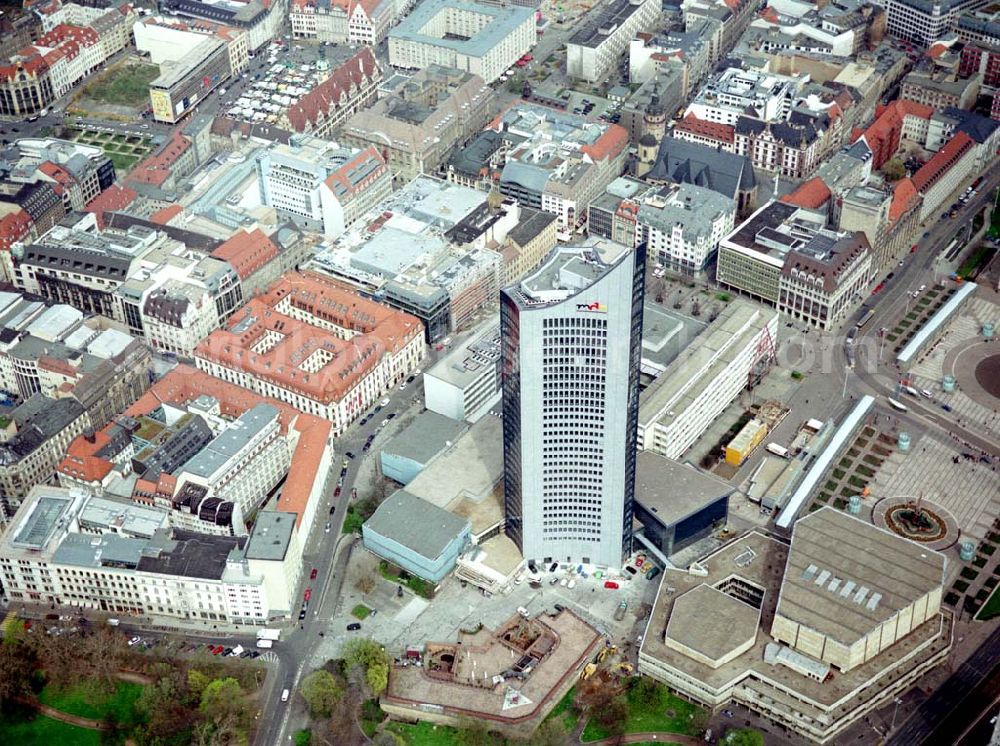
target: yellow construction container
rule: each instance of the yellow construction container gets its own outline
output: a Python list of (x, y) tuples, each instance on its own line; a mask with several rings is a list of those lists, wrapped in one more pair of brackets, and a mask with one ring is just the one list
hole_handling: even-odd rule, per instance
[(743, 427), (726, 447), (725, 452), (725, 459), (728, 464), (739, 467), (753, 451), (757, 448), (767, 435), (768, 429), (764, 423), (756, 419), (752, 419)]

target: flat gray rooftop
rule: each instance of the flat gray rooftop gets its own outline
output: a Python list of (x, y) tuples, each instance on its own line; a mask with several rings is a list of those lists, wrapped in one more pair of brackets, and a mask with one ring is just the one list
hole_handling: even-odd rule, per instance
[(384, 501), (363, 526), (363, 533), (371, 532), (402, 545), (421, 557), (432, 559), (439, 557), (448, 545), (470, 526), (468, 522), (404, 490), (398, 490)]
[(853, 517), (842, 511), (827, 506), (796, 521), (776, 613), (849, 646), (875, 629), (902, 609), (943, 584), (946, 559), (944, 555)]
[(292, 536), (295, 531), (296, 513), (266, 510), (258, 513), (257, 518), (245, 550), (245, 555), (248, 560), (266, 560), (279, 561), (284, 559)]
[(469, 426), (465, 423), (431, 411), (426, 411), (421, 413), (403, 430), (398, 434), (382, 449), (382, 453), (408, 459), (420, 464), (426, 464), (459, 438)]
[(727, 482), (703, 473), (694, 467), (662, 456), (651, 451), (642, 451), (637, 454), (635, 492), (636, 500), (645, 508), (656, 515), (665, 525), (669, 526), (695, 513), (699, 510), (723, 497), (727, 497), (735, 490)]
[(701, 654), (714, 661), (721, 660), (737, 648), (756, 638), (759, 626), (760, 610), (707, 584), (703, 584), (681, 595), (676, 601), (665, 632), (666, 645), (673, 642)]

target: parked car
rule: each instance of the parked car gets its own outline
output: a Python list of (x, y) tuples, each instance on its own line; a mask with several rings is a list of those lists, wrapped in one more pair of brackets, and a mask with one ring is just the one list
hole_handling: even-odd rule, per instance
[(327, 522), (324, 529), (325, 533), (329, 533), (331, 530), (331, 522)]
[(356, 631), (360, 630), (362, 625), (358, 622), (354, 622), (347, 625), (347, 631)]
[(133, 636), (128, 642), (128, 646), (131, 647), (141, 642), (141, 638), (137, 636)]
[(610, 580), (606, 580), (604, 583), (604, 587), (607, 589), (617, 589), (620, 587), (618, 582)]
[(558, 567), (558, 563), (556, 562), (552, 562), (548, 568), (549, 573), (550, 572), (554, 572)]
[(629, 574), (633, 576), (637, 574), (637, 569), (631, 566), (627, 566), (623, 569)]
[(353, 459), (355, 458), (355, 454), (349, 451), (345, 454), (348, 459), (354, 460)]
[(307, 604), (310, 601), (311, 597), (311, 588), (307, 588), (304, 594), (304, 600)]
[(310, 579), (316, 579), (318, 573), (318, 569), (314, 567), (311, 571), (310, 575)]

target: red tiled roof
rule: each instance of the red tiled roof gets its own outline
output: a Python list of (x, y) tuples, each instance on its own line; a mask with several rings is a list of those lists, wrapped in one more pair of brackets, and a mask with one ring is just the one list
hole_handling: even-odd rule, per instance
[[(385, 355), (398, 353), (417, 335), (422, 335), (422, 324), (415, 317), (363, 297), (352, 289), (313, 273), (290, 272), (274, 283), (263, 296), (253, 299), (231, 316), (227, 327), (214, 331), (196, 347), (196, 356), (248, 374), (324, 403), (338, 402), (379, 365)], [(346, 341), (335, 333), (277, 310), (287, 301), (307, 317), (315, 316), (359, 332)], [(319, 369), (311, 372), (300, 367), (299, 363), (322, 349), (331, 354)], [(256, 352), (255, 347), (273, 331), (277, 340), (269, 344), (264, 352)]]
[(85, 207), (86, 211), (95, 214), (100, 228), (104, 229), (104, 213), (122, 210), (133, 202), (138, 194), (130, 187), (114, 184), (96, 197)]
[(216, 248), (212, 253), (213, 257), (229, 262), (241, 280), (245, 280), (279, 254), (278, 247), (259, 228), (249, 232), (240, 229), (231, 237)]
[(85, 46), (92, 46), (99, 43), (100, 37), (92, 28), (66, 24), (59, 24), (38, 39), (38, 44), (47, 47), (54, 47), (65, 41), (70, 40)]
[(168, 225), (171, 220), (184, 211), (182, 205), (173, 204), (156, 211), (149, 218), (150, 221), (160, 225)]
[(912, 206), (919, 199), (919, 195), (915, 186), (910, 178), (903, 178), (894, 185), (892, 198), (889, 211), (889, 221), (893, 223), (897, 222)]
[(101, 431), (94, 434), (93, 441), (84, 436), (79, 436), (71, 442), (67, 450), (67, 454), (59, 464), (57, 468), (58, 472), (72, 478), (88, 482), (100, 482), (110, 473), (113, 467), (113, 462), (96, 455), (100, 450), (110, 443), (110, 438), (105, 432)]
[(162, 147), (139, 163), (133, 171), (128, 175), (127, 182), (148, 184), (158, 186), (164, 184), (171, 174), (171, 169), (177, 161), (191, 146), (191, 142), (178, 131), (175, 131), (170, 139)]
[(76, 183), (76, 180), (64, 169), (60, 166), (50, 161), (44, 161), (38, 165), (37, 170), (56, 182), (65, 185), (70, 185)]
[(828, 201), (832, 195), (830, 190), (820, 177), (815, 177), (803, 183), (792, 192), (781, 197), (780, 201), (807, 209), (818, 209)]
[(288, 405), (271, 398), (260, 396), (244, 388), (213, 377), (192, 367), (183, 364), (177, 366), (151, 387), (149, 391), (124, 413), (135, 418), (147, 414), (166, 402), (183, 405), (204, 394), (218, 399), (222, 414), (235, 419), (259, 403), (266, 403), (278, 409), (281, 433), (289, 435), (293, 429), (298, 436), (285, 486), (274, 508), (296, 513), (299, 527), (306, 511), (309, 495), (316, 480), (323, 477), (320, 470), (327, 443), (331, 437), (332, 423), (322, 418), (300, 412)]
[[(378, 149), (372, 145), (363, 149), (349, 161), (330, 174), (325, 183), (336, 192), (336, 184), (340, 185), (346, 193), (352, 194), (366, 189), (388, 169)], [(381, 165), (372, 170), (367, 178), (358, 183), (352, 183), (348, 176), (353, 169), (371, 159), (375, 160)], [(340, 202), (345, 202), (347, 198), (341, 198)]]
[(932, 59), (936, 59), (946, 52), (949, 48), (947, 46), (941, 43), (935, 43), (927, 50), (926, 55)]
[(873, 167), (877, 169), (894, 156), (898, 149), (905, 117), (912, 116), (929, 119), (935, 111), (930, 107), (911, 101), (897, 100), (887, 105), (876, 107), (876, 120), (865, 130), (859, 134), (855, 129), (853, 140), (863, 136), (873, 154)]
[(365, 47), (335, 70), (329, 78), (300, 99), (298, 103), (288, 109), (286, 115), (289, 123), (296, 132), (307, 132), (341, 101), (346, 102), (352, 95), (352, 89), (376, 77), (379, 73), (379, 68), (374, 54), (370, 47)]
[(629, 140), (628, 131), (616, 124), (610, 124), (602, 135), (595, 141), (589, 145), (585, 145), (580, 149), (596, 161), (602, 161), (616, 156), (627, 148)]
[(913, 185), (918, 192), (923, 193), (934, 184), (972, 148), (977, 144), (964, 132), (959, 132), (937, 153), (915, 173), (912, 179)]
[(29, 214), (19, 206), (15, 206), (0, 218), (0, 250), (9, 250), (12, 244), (29, 235), (33, 222)]
[(677, 123), (676, 129), (683, 132), (687, 132), (712, 139), (731, 144), (735, 141), (735, 130), (733, 126), (700, 119), (693, 114), (689, 114)]

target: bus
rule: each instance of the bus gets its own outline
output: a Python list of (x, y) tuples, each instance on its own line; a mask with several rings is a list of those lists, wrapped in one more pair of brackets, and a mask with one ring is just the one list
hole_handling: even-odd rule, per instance
[(895, 409), (902, 412), (908, 412), (908, 407), (902, 403), (892, 398), (887, 397), (889, 405)]
[(873, 317), (875, 313), (874, 309), (868, 309), (862, 316), (857, 323), (856, 326), (857, 329), (862, 329)]

